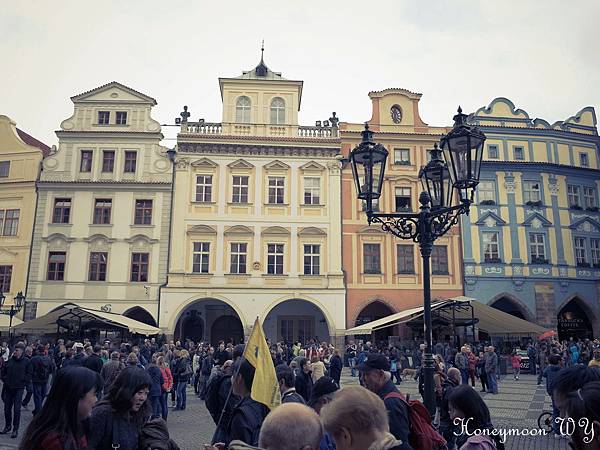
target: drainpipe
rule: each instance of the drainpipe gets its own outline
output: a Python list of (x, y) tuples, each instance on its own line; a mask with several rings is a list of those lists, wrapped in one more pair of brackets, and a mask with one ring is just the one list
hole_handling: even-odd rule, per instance
[(162, 288), (168, 286), (169, 277), (168, 275), (170, 266), (171, 248), (171, 239), (173, 219), (173, 209), (174, 193), (176, 172), (175, 169), (175, 162), (176, 152), (175, 148), (167, 150), (167, 155), (172, 164), (171, 196), (169, 222), (167, 256), (167, 265), (166, 272), (167, 270), (166, 279), (163, 284), (159, 285), (158, 294), (157, 323), (157, 327), (160, 327), (161, 297)]
[(32, 257), (32, 253), (36, 220), (37, 219), (37, 215), (39, 199), (39, 188), (38, 184), (41, 173), (43, 169), (43, 157), (39, 164), (38, 172), (35, 183), (34, 181), (36, 198), (33, 218), (31, 238), (29, 249), (29, 253), (27, 270), (26, 275), (25, 298), (23, 309), (23, 320), (25, 317), (25, 312), (27, 307), (26, 302), (28, 293), (29, 279)]

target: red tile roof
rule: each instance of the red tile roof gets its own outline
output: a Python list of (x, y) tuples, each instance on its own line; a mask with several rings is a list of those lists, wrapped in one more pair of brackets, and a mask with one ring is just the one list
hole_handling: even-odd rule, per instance
[(48, 156), (52, 148), (50, 147), (22, 130), (17, 128), (18, 135), (25, 143), (31, 146), (39, 148), (43, 153), (44, 157)]

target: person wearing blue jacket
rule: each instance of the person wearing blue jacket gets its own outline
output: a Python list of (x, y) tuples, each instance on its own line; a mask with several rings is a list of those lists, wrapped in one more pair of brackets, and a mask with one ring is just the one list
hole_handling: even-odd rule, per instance
[(146, 370), (152, 381), (152, 383), (149, 387), (149, 391), (148, 396), (151, 402), (152, 410), (152, 419), (162, 417), (161, 399), (162, 391), (162, 386), (164, 383), (164, 378), (160, 369), (156, 363), (157, 357), (156, 353), (151, 357), (152, 361), (148, 366)]
[(553, 416), (553, 424), (555, 424), (554, 431), (555, 434), (559, 434), (559, 428), (556, 422), (556, 418), (560, 415), (559, 411), (554, 399), (554, 388), (555, 380), (557, 375), (561, 369), (560, 365), (562, 361), (561, 355), (551, 355), (548, 359), (549, 365), (545, 369), (542, 376), (546, 379), (546, 389), (548, 394), (551, 398), (552, 402)]

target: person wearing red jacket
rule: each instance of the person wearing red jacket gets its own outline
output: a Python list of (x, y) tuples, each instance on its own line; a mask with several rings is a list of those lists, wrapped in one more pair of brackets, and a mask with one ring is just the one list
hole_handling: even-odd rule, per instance
[(168, 414), (168, 402), (167, 398), (173, 387), (173, 377), (169, 367), (166, 366), (163, 355), (157, 358), (157, 364), (162, 374), (164, 382), (162, 386), (161, 403), (161, 413), (162, 417), (166, 422)]

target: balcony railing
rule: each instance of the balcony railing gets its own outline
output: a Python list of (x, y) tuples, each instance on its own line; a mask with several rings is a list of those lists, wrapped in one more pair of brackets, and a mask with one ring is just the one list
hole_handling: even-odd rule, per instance
[(242, 124), (232, 123), (228, 124), (205, 122), (201, 122), (187, 122), (181, 123), (181, 132), (188, 134), (211, 135), (220, 135), (225, 134), (247, 136), (289, 137), (293, 137), (313, 139), (335, 139), (339, 137), (338, 127), (314, 126), (294, 126), (263, 124)]

